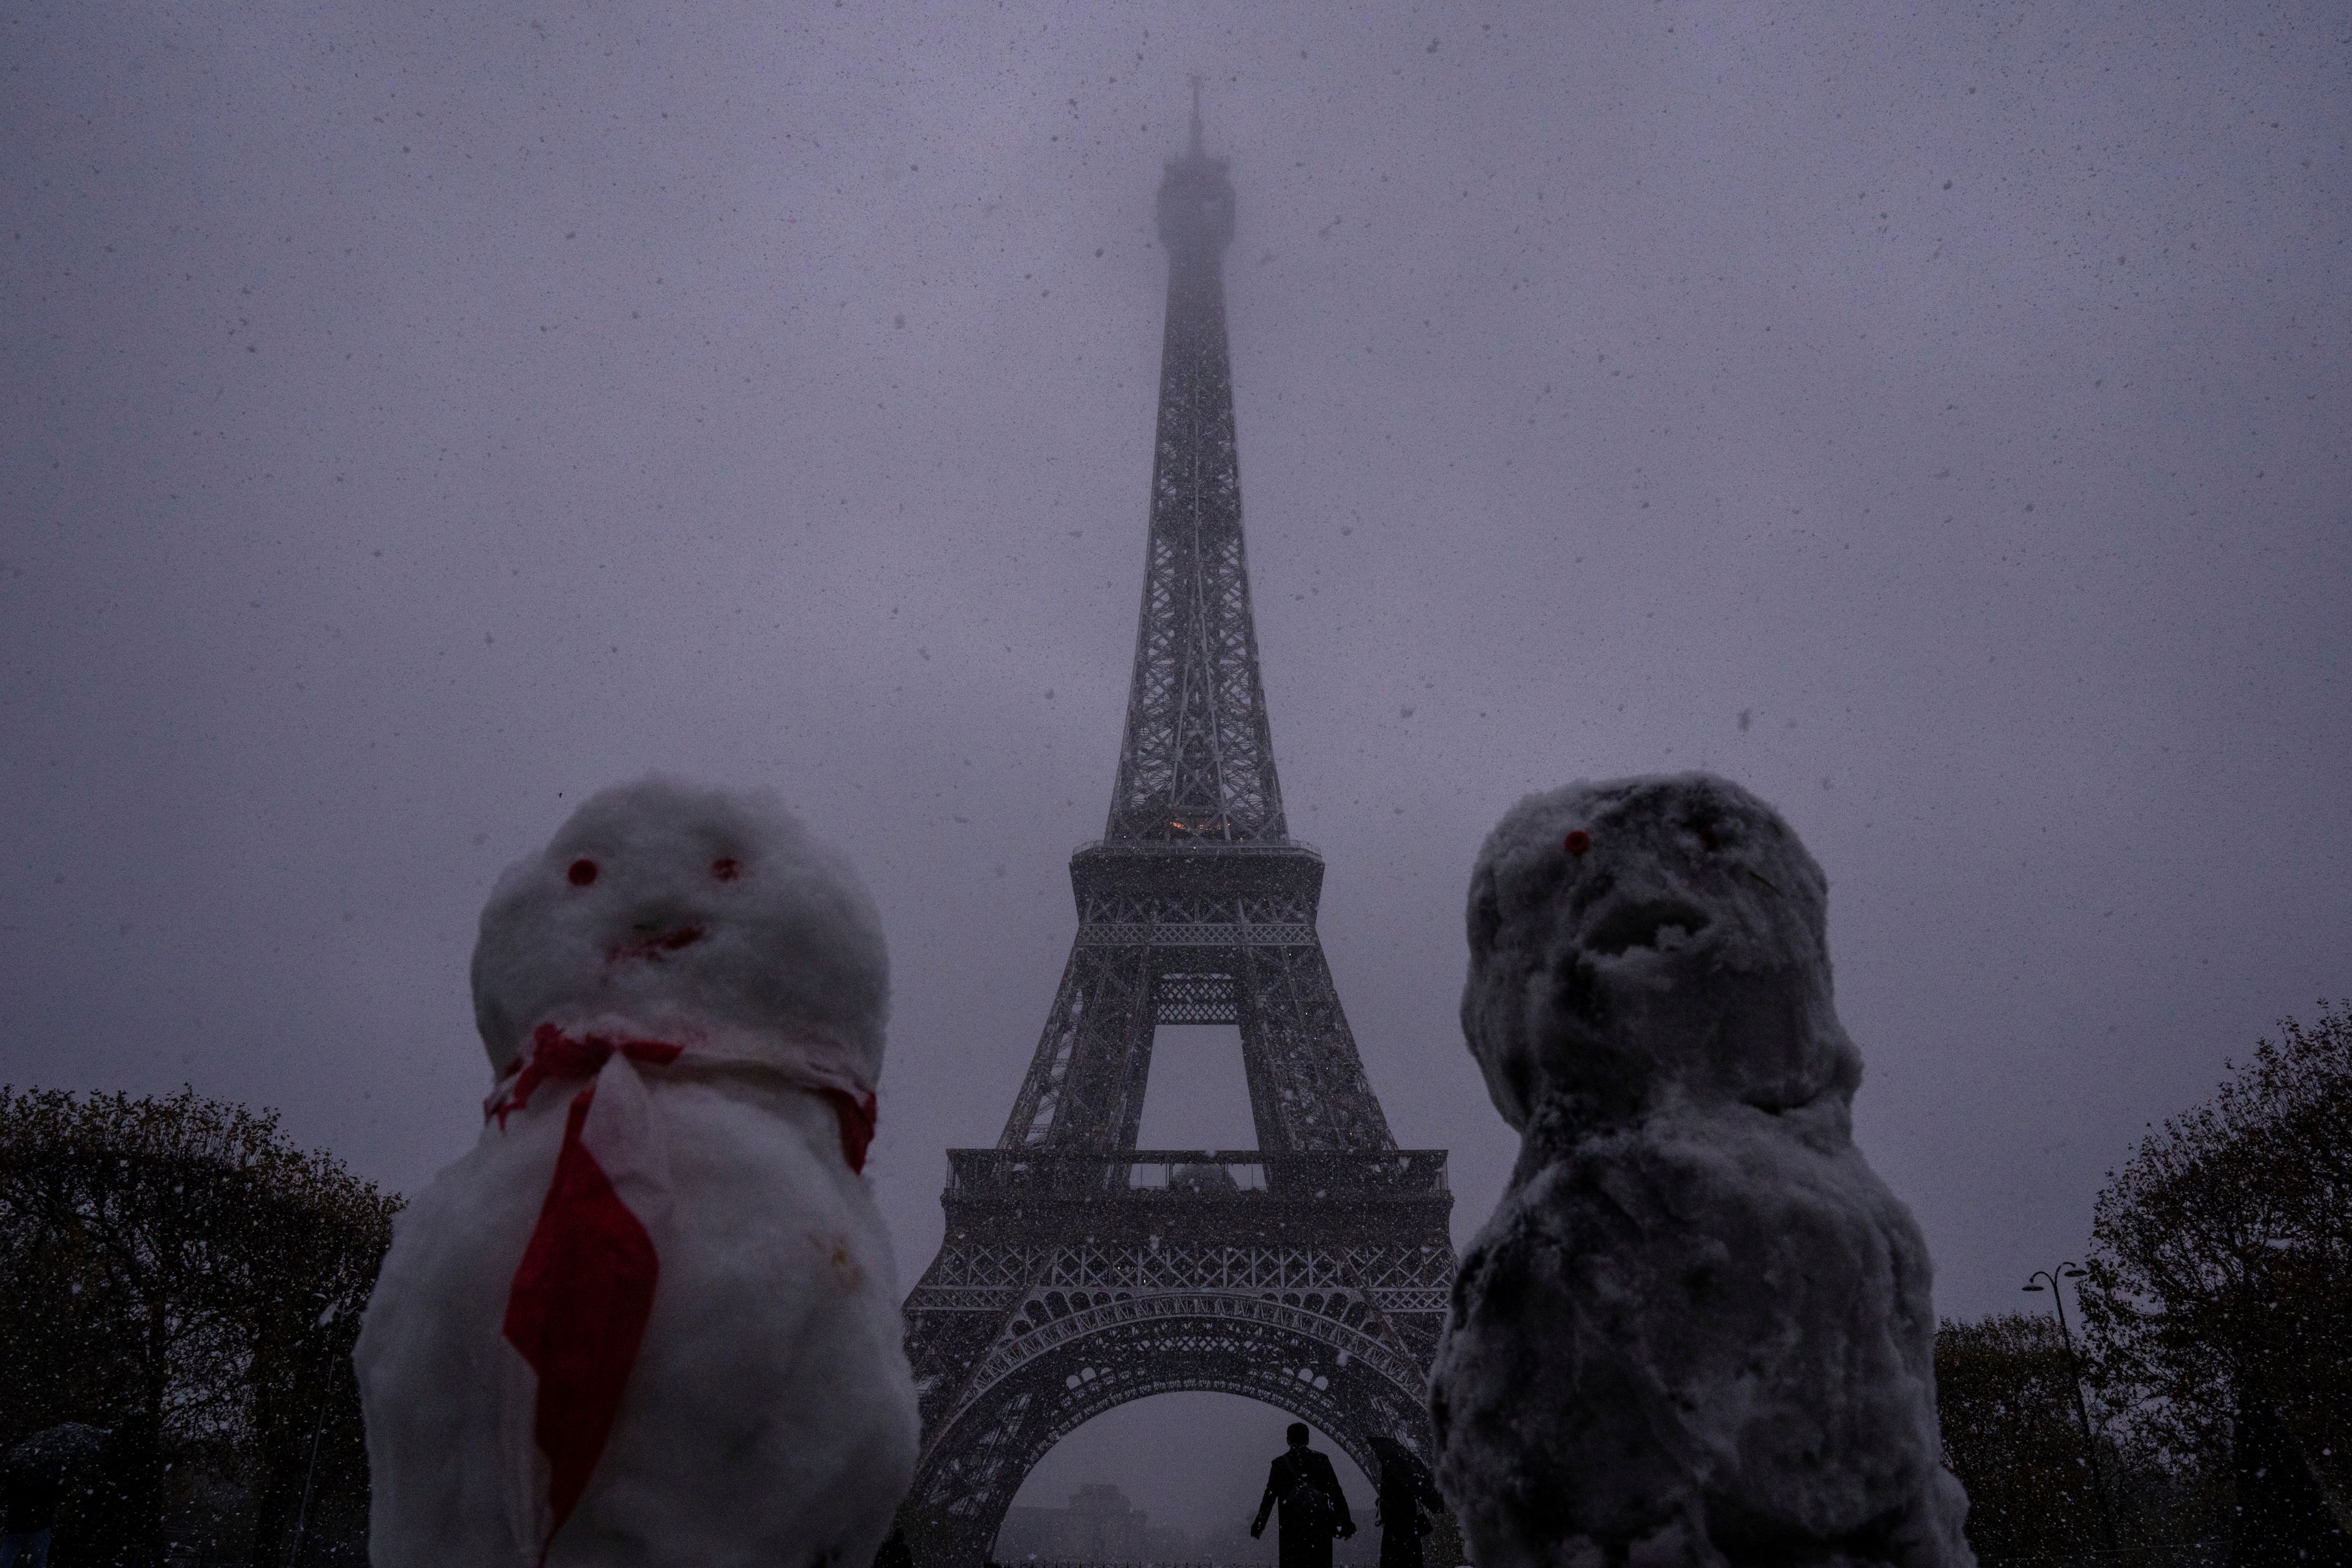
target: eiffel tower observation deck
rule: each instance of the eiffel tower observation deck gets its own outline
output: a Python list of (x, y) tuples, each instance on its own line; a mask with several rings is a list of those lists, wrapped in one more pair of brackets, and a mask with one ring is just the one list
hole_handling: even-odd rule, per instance
[[(1236, 214), (1226, 163), (1203, 153), (1196, 84), (1190, 150), (1167, 163), (1157, 208), (1170, 279), (1143, 593), (1125, 734), (1105, 834), (1070, 863), (1079, 928), (1034, 1055), (995, 1148), (950, 1150), (943, 1245), (904, 1307), (924, 1423), (924, 1453), (899, 1521), (919, 1563), (978, 1568), (1024, 1475), (1058, 1440), (1094, 1416), (1135, 1398), (1190, 1389), (1241, 1394), (1295, 1413), (1377, 1476), (1377, 1440), (1431, 1456), (1424, 1383), (1454, 1270), (1444, 1151), (1399, 1150), (1360, 1065), (1316, 930), (1323, 860), (1288, 835), (1275, 764), (1246, 574), (1222, 264)], [(1136, 1146), (1156, 1029), (1162, 1024), (1237, 1025), (1257, 1148), (1239, 1151), (1145, 1150)]]

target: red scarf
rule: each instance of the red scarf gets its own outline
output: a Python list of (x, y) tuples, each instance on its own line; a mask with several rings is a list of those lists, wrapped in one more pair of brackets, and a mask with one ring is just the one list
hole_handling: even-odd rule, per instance
[[(608, 1440), (651, 1312), (660, 1266), (655, 1240), (672, 1199), (663, 1125), (639, 1068), (719, 1068), (768, 1074), (824, 1098), (835, 1111), (845, 1162), (860, 1173), (875, 1126), (877, 1101), (839, 1046), (808, 1038), (683, 1044), (586, 1034), (573, 1037), (549, 1022), (535, 1030), (530, 1053), (509, 1067), (484, 1109), (501, 1129), (545, 1081), (592, 1079), (571, 1101), (552, 1180), (510, 1287), (501, 1333), (528, 1370), (510, 1381), (507, 1429), (517, 1528), (542, 1565), (554, 1534), (575, 1510)], [(521, 1415), (528, 1392), (528, 1444)]]

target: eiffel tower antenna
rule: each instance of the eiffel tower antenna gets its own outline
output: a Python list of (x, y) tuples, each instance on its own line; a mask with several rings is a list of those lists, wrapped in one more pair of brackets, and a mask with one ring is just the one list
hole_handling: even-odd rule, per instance
[(1224, 162), (1201, 153), (1197, 76), (1191, 153), (1167, 163), (1158, 199), (1158, 230), (1170, 268), (1147, 561), (1128, 717), (1106, 841), (1211, 840), (1232, 843), (1287, 843), (1258, 661), (1241, 524), (1241, 499), (1221, 255), (1234, 234), (1235, 203)]
[[(1276, 771), (1249, 595), (1221, 261), (1236, 220), (1227, 164), (1202, 151), (1197, 77), (1188, 153), (1166, 162), (1156, 213), (1170, 278), (1142, 594), (1127, 718), (1105, 837), (1071, 858), (1078, 930), (1038, 1045), (995, 1148), (950, 1150), (943, 1245), (904, 1306), (924, 1421), (924, 1453), (898, 1524), (923, 1568), (979, 1568), (1024, 1477), (1055, 1442), (1095, 1415), (1135, 1398), (1187, 1389), (1238, 1393), (1294, 1412), (1378, 1475), (1378, 1441), (1433, 1456), (1425, 1381), (1454, 1270), (1444, 1151), (1398, 1149), (1361, 1067), (1316, 929), (1322, 858), (1288, 836)], [(1136, 1146), (1156, 1032), (1168, 1023), (1237, 1026), (1258, 1147), (1244, 1151), (1151, 1151)]]

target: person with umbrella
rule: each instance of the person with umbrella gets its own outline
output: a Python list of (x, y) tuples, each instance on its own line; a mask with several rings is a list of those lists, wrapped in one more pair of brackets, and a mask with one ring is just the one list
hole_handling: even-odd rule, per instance
[(1309, 1429), (1305, 1423), (1293, 1423), (1286, 1428), (1287, 1450), (1272, 1461), (1267, 1484), (1250, 1531), (1253, 1540), (1261, 1536), (1268, 1513), (1280, 1502), (1278, 1535), (1280, 1568), (1332, 1568), (1332, 1539), (1352, 1537), (1356, 1528), (1328, 1457), (1308, 1447)]
[(1382, 1528), (1379, 1568), (1424, 1568), (1423, 1538), (1433, 1529), (1433, 1516), (1446, 1506), (1424, 1461), (1393, 1437), (1375, 1436), (1370, 1440), (1381, 1462), (1377, 1483), (1376, 1521)]
[(73, 1468), (100, 1450), (108, 1435), (104, 1430), (79, 1423), (65, 1423), (34, 1434), (11, 1449), (0, 1466), (0, 1568), (47, 1568), (57, 1512)]

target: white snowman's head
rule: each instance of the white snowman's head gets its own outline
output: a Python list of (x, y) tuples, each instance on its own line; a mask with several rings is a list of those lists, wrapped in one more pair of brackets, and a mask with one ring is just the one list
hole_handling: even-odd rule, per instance
[(887, 1006), (887, 958), (877, 911), (845, 858), (813, 841), (803, 826), (769, 793), (730, 794), (658, 775), (600, 793), (579, 807), (546, 847), (507, 869), (484, 909), (471, 973), (478, 1026), (495, 1068), (503, 1073), (541, 1021), (616, 1014), (646, 1028), (703, 1026), (812, 1032), (848, 1048), (869, 1083), (879, 1077)]
[(1466, 913), (1471, 961), (1462, 1003), (1463, 1027), (1498, 1110), (1518, 1128), (1545, 1100), (1573, 1096), (1580, 1117), (1615, 1118), (1679, 1097), (1788, 1110), (1832, 1097), (1842, 1108), (1860, 1080), (1860, 1057), (1835, 1017), (1825, 936), (1827, 880), (1790, 828), (1756, 795), (1718, 777), (1696, 773), (1574, 784), (1520, 801), (1488, 837), (1473, 874)]

